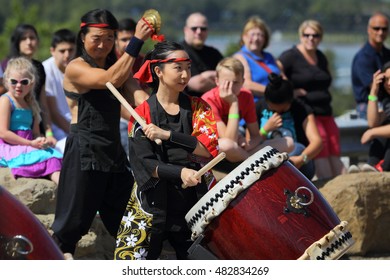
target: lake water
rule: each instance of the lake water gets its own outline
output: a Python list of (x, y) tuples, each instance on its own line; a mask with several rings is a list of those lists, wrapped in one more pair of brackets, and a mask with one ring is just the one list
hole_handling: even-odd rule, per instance
[[(335, 74), (333, 78), (333, 86), (350, 90), (351, 86), (351, 68), (353, 57), (362, 45), (364, 42), (349, 44), (342, 44), (322, 42), (319, 47), (323, 51), (330, 51), (334, 53), (335, 57)], [(283, 40), (280, 35), (273, 36), (269, 45), (266, 51), (270, 52), (277, 58), (283, 51), (289, 49), (298, 42)], [(220, 36), (216, 37), (210, 36), (207, 40), (207, 44), (218, 48), (223, 53), (225, 52), (226, 48), (229, 44), (237, 42), (239, 35), (230, 35), (228, 36)]]

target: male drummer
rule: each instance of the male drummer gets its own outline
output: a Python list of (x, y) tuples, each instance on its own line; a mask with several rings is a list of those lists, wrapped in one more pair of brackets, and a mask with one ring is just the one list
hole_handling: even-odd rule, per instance
[[(244, 161), (251, 155), (268, 145), (272, 146), (281, 152), (291, 152), (294, 147), (293, 138), (287, 137), (267, 140), (259, 134), (259, 129), (253, 97), (250, 91), (242, 88), (244, 81), (244, 67), (240, 61), (232, 57), (227, 57), (219, 62), (216, 68), (216, 87), (205, 93), (202, 97), (212, 108), (217, 125), (219, 137), (219, 145), (220, 151), (226, 153), (226, 159), (231, 162), (235, 163)], [(245, 134), (241, 133), (239, 125), (240, 119), (244, 119), (246, 124), (244, 130)]]

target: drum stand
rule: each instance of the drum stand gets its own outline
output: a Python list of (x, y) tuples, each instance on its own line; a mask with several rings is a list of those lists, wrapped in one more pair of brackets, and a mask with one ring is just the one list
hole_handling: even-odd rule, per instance
[(202, 235), (201, 233), (198, 237), (187, 251), (189, 255), (188, 254), (188, 259), (193, 260), (218, 260), (218, 258), (212, 253), (200, 244), (200, 243), (204, 237), (203, 233)]

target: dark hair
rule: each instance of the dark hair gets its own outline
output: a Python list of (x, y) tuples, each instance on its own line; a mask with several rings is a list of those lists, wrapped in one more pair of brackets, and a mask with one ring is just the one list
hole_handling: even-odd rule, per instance
[(70, 43), (75, 44), (76, 42), (76, 37), (75, 33), (68, 29), (62, 29), (58, 30), (53, 34), (51, 43), (51, 47), (56, 48), (58, 44), (63, 43)]
[[(144, 60), (144, 61), (149, 60), (162, 60), (167, 58), (169, 54), (170, 54), (174, 51), (180, 50), (184, 50), (184, 47), (180, 44), (176, 42), (166, 41), (162, 41), (164, 42), (158, 42), (158, 43), (154, 45), (154, 49), (150, 51), (145, 55)], [(153, 82), (149, 83), (148, 86), (154, 90), (152, 92), (157, 91), (159, 84), (159, 80), (157, 76), (154, 71), (154, 66), (158, 66), (163, 69), (165, 63), (161, 63), (157, 62), (158, 63), (152, 63), (150, 66), (153, 79)]]
[(265, 90), (265, 100), (275, 104), (279, 104), (290, 103), (292, 102), (294, 97), (293, 92), (293, 87), (291, 83), (287, 80), (284, 79), (279, 75), (275, 73), (270, 73), (268, 76), (269, 82)]
[(39, 40), (38, 32), (34, 26), (29, 24), (19, 24), (14, 30), (11, 36), (10, 45), (9, 58), (12, 58), (20, 56), (20, 43), (24, 35), (27, 31), (33, 31), (35, 34), (38, 40)]
[[(384, 97), (389, 95), (389, 93), (387, 93), (384, 86), (385, 80), (384, 78), (382, 82), (380, 85), (378, 93), (378, 98), (381, 102), (382, 101)], [(386, 72), (390, 67), (390, 61), (384, 64), (381, 70), (382, 73)]]
[(134, 32), (136, 28), (136, 23), (133, 19), (129, 18), (124, 18), (126, 19), (121, 19), (118, 23), (118, 27), (117, 31), (130, 31)]
[[(81, 56), (90, 64), (95, 67), (97, 66), (93, 59), (89, 56), (85, 49), (84, 44), (82, 40), (82, 34), (85, 35), (89, 32), (89, 24), (99, 24), (104, 23), (109, 26), (103, 28), (115, 30), (119, 29), (118, 28), (118, 23), (116, 19), (113, 14), (109, 11), (104, 9), (95, 9), (88, 12), (80, 18), (83, 25), (80, 30), (77, 36), (76, 45), (76, 57)], [(115, 63), (116, 59), (115, 49), (114, 44), (111, 51), (108, 55), (106, 60), (106, 64), (105, 68), (109, 68), (113, 64)]]

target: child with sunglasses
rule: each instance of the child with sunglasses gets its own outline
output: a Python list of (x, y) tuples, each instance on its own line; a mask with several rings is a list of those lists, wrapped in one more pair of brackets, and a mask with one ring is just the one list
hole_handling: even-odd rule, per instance
[(39, 126), (40, 118), (40, 109), (33, 94), (36, 72), (32, 63), (27, 59), (23, 57), (18, 57), (9, 61), (4, 74), (4, 85), (8, 91), (0, 97), (0, 110), (2, 113), (2, 118), (0, 118), (0, 167), (9, 167), (14, 177), (41, 178), (48, 177), (57, 184), (60, 172), (62, 159), (62, 154), (56, 150), (50, 147), (50, 142), (44, 137), (40, 136)]

